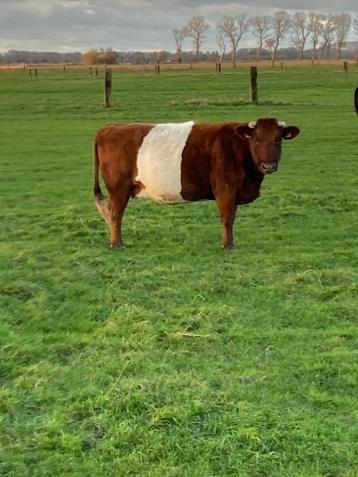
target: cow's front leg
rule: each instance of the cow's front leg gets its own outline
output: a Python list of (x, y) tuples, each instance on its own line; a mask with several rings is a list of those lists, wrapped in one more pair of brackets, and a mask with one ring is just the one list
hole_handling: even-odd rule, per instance
[(234, 248), (233, 233), (233, 225), (235, 220), (237, 207), (236, 202), (236, 191), (225, 190), (227, 191), (220, 193), (216, 195), (216, 202), (219, 210), (221, 223), (223, 228), (223, 246), (226, 250), (230, 250)]

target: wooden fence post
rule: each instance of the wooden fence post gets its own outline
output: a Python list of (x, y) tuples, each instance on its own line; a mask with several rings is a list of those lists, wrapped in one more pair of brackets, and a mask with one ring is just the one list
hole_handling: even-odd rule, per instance
[(98, 67), (97, 66), (95, 70), (96, 78), (97, 80), (99, 75), (98, 71)]
[(344, 61), (343, 66), (344, 70), (347, 75), (348, 72), (348, 62), (346, 61)]
[(217, 74), (221, 74), (221, 62), (217, 62), (216, 65), (216, 72)]
[(282, 61), (280, 64), (281, 71), (283, 71), (284, 67), (284, 63)]
[(89, 78), (91, 79), (93, 76), (93, 68), (91, 67), (89, 67)]
[(155, 74), (158, 75), (160, 74), (160, 64), (155, 64)]
[(107, 107), (111, 107), (112, 103), (112, 73), (111, 69), (106, 67), (105, 69), (104, 82), (104, 106)]
[(356, 87), (354, 93), (354, 101), (355, 109), (358, 116), (358, 87)]
[(30, 68), (29, 71), (29, 79), (32, 79), (32, 68)]
[(258, 101), (258, 96), (257, 77), (257, 67), (255, 66), (251, 66), (250, 69), (250, 98), (252, 103), (256, 104)]

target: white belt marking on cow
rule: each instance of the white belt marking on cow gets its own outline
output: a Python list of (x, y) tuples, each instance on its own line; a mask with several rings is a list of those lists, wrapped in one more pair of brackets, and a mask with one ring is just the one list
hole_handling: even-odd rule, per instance
[(175, 203), (184, 201), (180, 194), (181, 190), (181, 168), (182, 154), (188, 138), (194, 124), (191, 120), (190, 122), (171, 124), (159, 124), (153, 127), (144, 139), (137, 156), (137, 175), (136, 180), (142, 183), (145, 187), (136, 197), (149, 198), (157, 201), (164, 202)]

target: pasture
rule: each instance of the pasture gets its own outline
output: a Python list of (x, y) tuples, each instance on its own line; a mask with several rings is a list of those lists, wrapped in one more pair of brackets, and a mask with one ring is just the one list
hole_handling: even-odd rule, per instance
[[(358, 68), (351, 67), (347, 75), (340, 66), (259, 69), (259, 105), (248, 104), (248, 69), (226, 70), (219, 78), (212, 70), (168, 71), (156, 77), (151, 73), (113, 72), (113, 108), (102, 108), (102, 81), (90, 80), (86, 71), (41, 71), (38, 80), (29, 80), (26, 71), (0, 71), (1, 188), (0, 271), (0, 475), (22, 477), (67, 476), (278, 477), (353, 477), (357, 475), (357, 185), (357, 119), (353, 109), (353, 92), (358, 83)], [(215, 202), (168, 206), (137, 200), (130, 201), (123, 222), (124, 250), (110, 250), (107, 227), (95, 208), (92, 192), (92, 141), (95, 131), (106, 123), (141, 121), (156, 122), (250, 120), (269, 115), (302, 128), (297, 140), (285, 142), (279, 172), (265, 179), (259, 200), (240, 209), (235, 226), (236, 250), (230, 253), (221, 250), (221, 231)]]

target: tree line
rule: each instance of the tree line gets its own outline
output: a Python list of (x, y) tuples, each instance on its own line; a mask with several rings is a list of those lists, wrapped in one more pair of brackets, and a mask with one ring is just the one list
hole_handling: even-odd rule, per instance
[[(243, 14), (235, 16), (224, 16), (217, 21), (216, 28), (216, 37), (219, 60), (223, 60), (227, 49), (229, 48), (233, 66), (236, 66), (238, 47), (243, 37), (249, 32), (256, 38), (256, 60), (260, 62), (264, 48), (270, 51), (273, 67), (277, 56), (278, 50), (284, 39), (289, 36), (292, 46), (297, 52), (297, 59), (303, 59), (305, 50), (310, 43), (312, 52), (311, 57), (312, 61), (325, 57), (329, 58), (332, 47), (335, 46), (336, 58), (340, 57), (348, 35), (352, 29), (358, 36), (358, 19), (352, 20), (351, 15), (347, 13), (331, 14), (325, 15), (313, 12), (298, 11), (292, 17), (285, 10), (275, 12), (272, 16), (261, 16), (249, 17)], [(203, 16), (194, 16), (188, 23), (181, 28), (172, 30), (176, 48), (177, 61), (182, 62), (183, 43), (186, 38), (191, 38), (196, 58), (199, 58), (201, 48), (205, 40), (205, 33), (210, 27)]]
[[(254, 58), (258, 61), (270, 58), (274, 67), (276, 59), (301, 59), (309, 57), (312, 61), (331, 58), (333, 53), (337, 59), (347, 53), (344, 49), (349, 32), (354, 32), (358, 37), (358, 19), (353, 20), (349, 13), (331, 14), (324, 15), (319, 13), (300, 11), (291, 16), (286, 11), (280, 10), (269, 16), (260, 16), (250, 17), (246, 15), (224, 16), (217, 21), (215, 28), (217, 49), (213, 51), (203, 51), (206, 40), (206, 33), (210, 26), (203, 16), (193, 16), (188, 23), (179, 29), (172, 30), (175, 47), (175, 53), (168, 51), (130, 51), (124, 52), (116, 51), (111, 48), (103, 49), (93, 49), (83, 54), (78, 52), (70, 53), (23, 51), (13, 50), (0, 54), (0, 63), (45, 63), (100, 64), (133, 63), (150, 64), (154, 63), (169, 62), (218, 61), (230, 60), (235, 67), (239, 56), (241, 60)], [(243, 38), (249, 34), (254, 37), (256, 41), (255, 48), (239, 48)], [(184, 49), (186, 40), (191, 40), (193, 49)], [(288, 47), (282, 48), (283, 40), (290, 39)], [(355, 54), (358, 58), (358, 42), (356, 42)]]
[(23, 63), (28, 64), (36, 64), (43, 63), (56, 64), (69, 63), (73, 64), (80, 63), (82, 56), (81, 52), (75, 52), (63, 53), (48, 51), (40, 52), (36, 51), (18, 50), (10, 50), (0, 54), (0, 63), (5, 64), (19, 64)]

